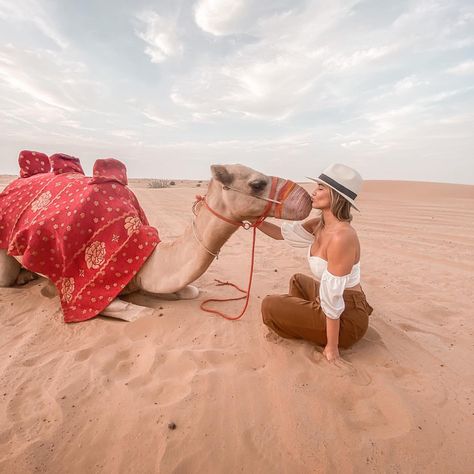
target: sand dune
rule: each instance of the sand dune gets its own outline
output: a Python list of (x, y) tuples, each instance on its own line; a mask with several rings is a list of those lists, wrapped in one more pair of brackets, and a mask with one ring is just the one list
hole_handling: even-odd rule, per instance
[[(354, 221), (362, 243), (363, 286), (374, 311), (366, 337), (352, 349), (342, 352), (343, 359), (336, 365), (327, 363), (320, 351), (307, 343), (270, 337), (261, 322), (260, 301), (268, 293), (285, 292), (290, 276), (297, 271), (308, 272), (303, 252), (258, 234), (254, 285), (249, 309), (240, 322), (230, 322), (199, 310), (199, 302), (208, 297), (233, 295), (232, 290), (214, 287), (215, 277), (246, 286), (250, 261), (251, 233), (240, 229), (222, 250), (221, 256), (197, 283), (203, 292), (197, 301), (162, 301), (135, 294), (129, 299), (150, 307), (149, 314), (131, 324), (99, 317), (84, 323), (65, 325), (57, 301), (40, 295), (46, 281), (40, 279), (21, 288), (0, 289), (0, 472), (96, 473), (370, 473), (467, 473), (473, 471), (473, 322), (472, 315), (474, 279), (474, 187), (443, 184), (375, 181), (366, 183)], [(135, 188), (149, 219), (165, 241), (177, 236), (189, 222), (196, 187), (192, 184), (164, 189)], [(224, 311), (237, 313), (242, 302), (222, 305)]]

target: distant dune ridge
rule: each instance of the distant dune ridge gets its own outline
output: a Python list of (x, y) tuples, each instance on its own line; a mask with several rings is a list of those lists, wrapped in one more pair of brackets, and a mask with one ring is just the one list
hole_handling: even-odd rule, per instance
[[(241, 321), (233, 323), (201, 311), (198, 303), (209, 297), (233, 296), (232, 290), (214, 286), (215, 277), (246, 286), (250, 261), (251, 233), (240, 229), (223, 248), (220, 257), (196, 283), (203, 290), (197, 301), (165, 301), (138, 294), (128, 297), (131, 301), (151, 307), (147, 315), (132, 324), (99, 317), (81, 324), (65, 325), (56, 298), (46, 298), (40, 293), (47, 283), (42, 278), (21, 288), (0, 289), (0, 472), (17, 473), (33, 472), (248, 473), (472, 472), (474, 359), (473, 355), (474, 221), (474, 186), (415, 182), (367, 181), (359, 200), (361, 213), (353, 213), (362, 246), (362, 285), (374, 310), (368, 332), (362, 341), (342, 354), (343, 360), (336, 365), (329, 364), (312, 344), (272, 337), (261, 322), (260, 301), (267, 293), (286, 292), (289, 277), (297, 271), (310, 274), (303, 251), (258, 234), (256, 249), (255, 276), (249, 308)], [(206, 182), (187, 181), (162, 189), (149, 189), (147, 180), (129, 180), (151, 224), (158, 228), (163, 241), (178, 236), (189, 222), (195, 193), (205, 193)], [(237, 313), (243, 302), (220, 305), (226, 312)], [(0, 177), (0, 190), (14, 178), (5, 176)]]

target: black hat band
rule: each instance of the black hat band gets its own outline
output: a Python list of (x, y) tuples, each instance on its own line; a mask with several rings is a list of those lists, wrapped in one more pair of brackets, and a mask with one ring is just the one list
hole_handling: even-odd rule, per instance
[(328, 176), (324, 174), (319, 175), (319, 179), (325, 182), (341, 193), (349, 197), (354, 200), (357, 196), (357, 194), (347, 188), (339, 183)]

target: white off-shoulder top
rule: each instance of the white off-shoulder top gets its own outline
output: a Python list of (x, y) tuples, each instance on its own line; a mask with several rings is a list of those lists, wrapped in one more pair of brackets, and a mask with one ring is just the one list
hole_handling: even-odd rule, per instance
[(285, 241), (294, 247), (303, 248), (308, 246), (308, 252), (307, 256), (310, 269), (316, 280), (320, 282), (319, 292), (321, 307), (326, 316), (332, 319), (338, 319), (344, 310), (345, 306), (343, 295), (344, 290), (355, 286), (360, 283), (360, 261), (353, 266), (350, 274), (342, 276), (336, 276), (331, 274), (327, 269), (328, 262), (322, 258), (310, 255), (311, 245), (314, 240), (314, 235), (305, 230), (301, 222), (284, 222), (281, 228), (282, 235)]

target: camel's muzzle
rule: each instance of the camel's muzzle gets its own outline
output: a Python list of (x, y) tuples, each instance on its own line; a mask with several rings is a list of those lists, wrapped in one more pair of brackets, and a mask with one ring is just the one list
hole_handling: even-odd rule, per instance
[[(303, 220), (308, 216), (312, 208), (312, 200), (309, 194), (300, 186), (290, 180), (285, 180), (273, 176), (271, 179), (271, 187), (269, 197), (260, 196), (244, 192), (228, 185), (223, 185), (223, 190), (230, 190), (245, 194), (254, 198), (266, 201), (267, 205), (255, 223), (257, 227), (269, 216), (281, 219), (292, 220)], [(210, 211), (222, 219), (235, 225), (242, 225), (242, 222), (232, 221), (218, 214), (208, 206), (204, 199), (201, 198), (204, 202)], [(245, 229), (254, 226), (252, 225), (248, 226), (244, 225)], [(196, 205), (197, 201), (192, 208)]]
[(281, 204), (276, 204), (274, 210), (274, 217), (289, 220), (303, 220), (308, 216), (312, 208), (312, 201), (310, 195), (302, 187), (291, 181), (285, 181), (277, 192), (278, 200)]

